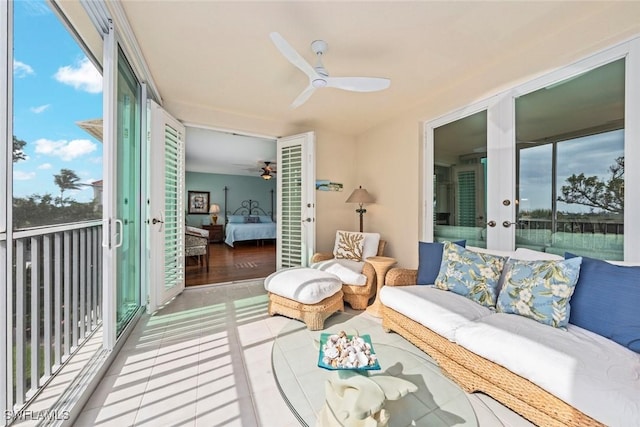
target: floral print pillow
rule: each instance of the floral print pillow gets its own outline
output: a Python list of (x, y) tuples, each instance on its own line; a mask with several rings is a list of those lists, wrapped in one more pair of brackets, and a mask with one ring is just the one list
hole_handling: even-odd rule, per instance
[(469, 298), (486, 307), (495, 307), (497, 296), (497, 288), (502, 270), (507, 258), (505, 257), (476, 252), (469, 250), (450, 242), (444, 242), (443, 255), (439, 273), (434, 283), (436, 288), (451, 291)]
[(531, 318), (541, 323), (558, 328), (566, 328), (570, 314), (570, 299), (573, 293), (578, 279), (582, 258), (578, 257), (567, 260), (553, 261), (533, 261), (509, 260), (505, 269), (504, 282), (498, 298), (497, 311), (516, 314)]

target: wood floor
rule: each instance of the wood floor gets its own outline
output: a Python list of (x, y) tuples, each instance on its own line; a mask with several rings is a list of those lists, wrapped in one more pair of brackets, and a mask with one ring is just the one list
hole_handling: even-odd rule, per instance
[(186, 286), (194, 286), (206, 284), (223, 283), (234, 281), (265, 277), (276, 271), (276, 250), (275, 241), (265, 241), (258, 244), (253, 241), (236, 243), (234, 249), (223, 243), (210, 243), (209, 248), (209, 271), (206, 270), (206, 264), (198, 266), (196, 258), (189, 258), (185, 259)]

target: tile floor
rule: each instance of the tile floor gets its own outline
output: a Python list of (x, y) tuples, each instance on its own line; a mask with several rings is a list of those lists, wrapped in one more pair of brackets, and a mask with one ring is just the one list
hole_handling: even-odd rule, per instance
[[(282, 399), (272, 374), (271, 353), (274, 337), (290, 319), (279, 316), (267, 316), (267, 297), (260, 281), (248, 281), (187, 290), (155, 315), (145, 316), (140, 320), (98, 388), (93, 394), (75, 423), (75, 427), (94, 426), (238, 426), (295, 427), (300, 425)], [(529, 423), (486, 396), (473, 394), (469, 396), (481, 426), (529, 427)]]

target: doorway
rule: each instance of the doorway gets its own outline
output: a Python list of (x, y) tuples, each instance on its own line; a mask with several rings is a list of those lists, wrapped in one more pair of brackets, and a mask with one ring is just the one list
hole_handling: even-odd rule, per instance
[[(208, 250), (208, 271), (205, 260), (193, 257), (185, 259), (185, 286), (225, 283), (256, 278), (265, 277), (276, 270), (276, 248), (275, 239), (255, 239), (226, 243), (229, 218), (235, 215), (249, 215), (240, 209), (249, 202), (259, 210), (260, 216), (273, 218), (274, 223), (277, 215), (275, 197), (278, 168), (276, 160), (276, 139), (245, 135), (196, 126), (186, 125), (185, 180), (185, 194), (192, 192), (203, 193), (209, 196), (208, 206), (217, 205), (219, 212), (210, 215), (208, 208), (205, 213), (195, 213), (187, 208), (185, 225), (208, 230), (210, 234)], [(265, 162), (269, 162), (270, 179), (263, 178)]]

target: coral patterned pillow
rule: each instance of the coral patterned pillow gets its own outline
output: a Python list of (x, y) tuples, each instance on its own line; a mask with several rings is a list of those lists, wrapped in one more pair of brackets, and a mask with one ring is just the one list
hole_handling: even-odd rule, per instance
[(363, 233), (341, 231), (337, 231), (333, 255), (337, 259), (344, 259), (356, 261), (363, 261), (363, 253), (365, 237)]

